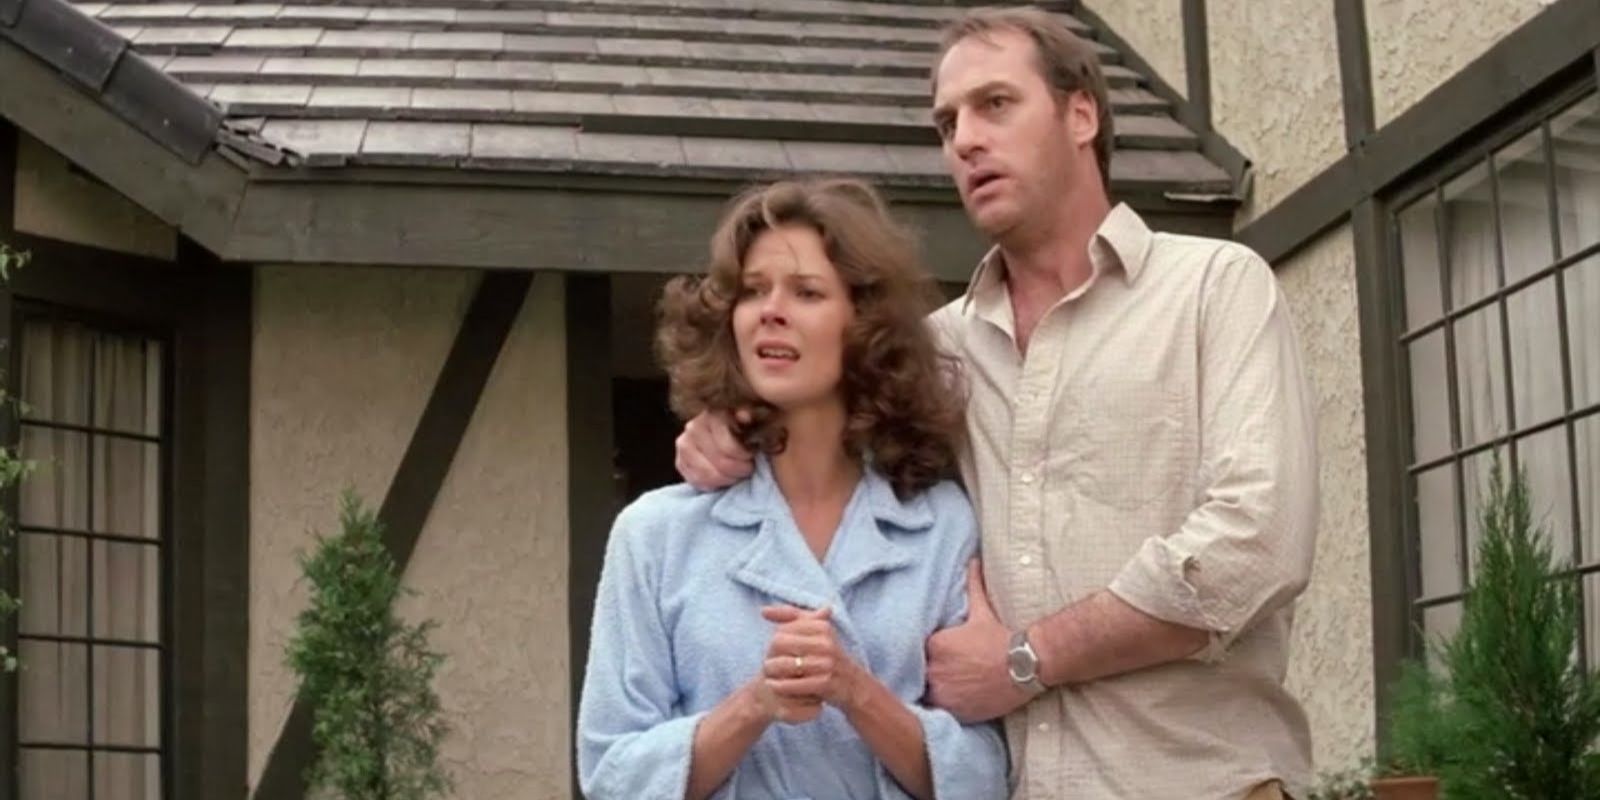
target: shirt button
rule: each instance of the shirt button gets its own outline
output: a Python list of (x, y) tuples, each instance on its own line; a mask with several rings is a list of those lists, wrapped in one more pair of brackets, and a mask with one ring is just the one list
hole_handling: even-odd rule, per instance
[(1022, 555), (1019, 559), (1019, 563), (1024, 566), (1028, 566), (1032, 563), (1032, 559), (1030, 555)]
[(1050, 724), (1047, 722), (1040, 722), (1037, 727), (1039, 731), (1044, 732), (1048, 732), (1050, 729)]
[(1034, 480), (1035, 477), (1033, 471), (1023, 471), (1020, 476), (1021, 481), (1025, 484), (1031, 484)]

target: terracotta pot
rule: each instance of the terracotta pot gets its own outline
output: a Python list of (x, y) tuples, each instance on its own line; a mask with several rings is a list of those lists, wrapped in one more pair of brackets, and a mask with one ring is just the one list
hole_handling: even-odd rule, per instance
[(1439, 796), (1439, 780), (1435, 777), (1396, 777), (1374, 778), (1371, 783), (1376, 800), (1436, 800)]

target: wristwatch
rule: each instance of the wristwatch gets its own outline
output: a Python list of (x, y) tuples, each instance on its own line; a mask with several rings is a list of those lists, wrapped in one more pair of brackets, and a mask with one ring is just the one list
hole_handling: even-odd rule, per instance
[(1009, 676), (1013, 683), (1031, 697), (1036, 696), (1046, 691), (1046, 687), (1039, 679), (1038, 674), (1039, 660), (1027, 638), (1026, 629), (1012, 633), (1007, 652), (1007, 663)]

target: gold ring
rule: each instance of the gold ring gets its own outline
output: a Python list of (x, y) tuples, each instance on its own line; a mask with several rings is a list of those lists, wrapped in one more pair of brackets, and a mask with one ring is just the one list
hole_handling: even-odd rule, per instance
[(794, 658), (795, 673), (798, 675), (803, 674), (804, 668), (804, 660), (803, 656), (797, 655)]

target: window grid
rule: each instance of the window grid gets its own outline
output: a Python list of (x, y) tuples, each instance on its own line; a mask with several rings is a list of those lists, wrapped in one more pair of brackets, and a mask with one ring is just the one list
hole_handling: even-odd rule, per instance
[[(1409, 288), (1401, 214), (1416, 204), (1432, 202), (1433, 239), (1437, 252), (1439, 307), (1436, 318), (1410, 319), (1406, 303), (1398, 304), (1397, 346), (1404, 376), (1401, 382), (1404, 403), (1407, 492), (1413, 498), (1404, 521), (1408, 611), (1413, 629), (1420, 629), (1426, 611), (1458, 604), (1470, 589), (1473, 564), (1470, 525), (1477, 508), (1468, 506), (1467, 480), (1479, 481), (1475, 471), (1469, 476), (1469, 458), (1503, 448), (1509, 451), (1508, 465), (1515, 471), (1521, 464), (1520, 445), (1539, 433), (1561, 428), (1567, 451), (1564, 469), (1569, 496), (1571, 568), (1563, 574), (1579, 580), (1581, 606), (1589, 616), (1585, 576), (1600, 576), (1600, 553), (1585, 558), (1583, 504), (1579, 481), (1579, 422), (1600, 414), (1600, 402), (1576, 408), (1567, 284), (1568, 272), (1600, 254), (1600, 241), (1569, 252), (1562, 242), (1557, 152), (1550, 121), (1593, 93), (1542, 112), (1539, 118), (1484, 143), (1459, 167), (1425, 184), (1424, 189), (1391, 210), (1388, 246), (1402, 290)], [(1518, 420), (1516, 352), (1512, 345), (1510, 298), (1546, 282), (1554, 287), (1562, 414), (1551, 418)], [(1542, 185), (1552, 261), (1514, 281), (1507, 281), (1507, 245), (1498, 148), (1530, 133), (1538, 133), (1538, 152), (1543, 159)], [(1505, 408), (1503, 430), (1464, 446), (1457, 323), (1492, 306), (1497, 320)], [(1454, 179), (1480, 167), (1487, 169), (1495, 287), (1457, 300), (1451, 214), (1445, 189)], [(1417, 479), (1430, 470), (1448, 467), (1451, 477), (1460, 591), (1422, 595), (1424, 550)], [(1449, 453), (1418, 460), (1414, 436), (1416, 407), (1412, 405), (1412, 344), (1437, 331), (1442, 336)], [(1587, 618), (1578, 631), (1577, 654), (1581, 667), (1589, 667), (1588, 625), (1595, 622)]]
[[(33, 642), (82, 647), (84, 656), (84, 742), (15, 739), (13, 760), (29, 752), (59, 752), (83, 754), (86, 800), (95, 800), (99, 778), (96, 768), (96, 755), (154, 756), (159, 762), (159, 797), (170, 797), (172, 792), (168, 752), (171, 701), (168, 597), (169, 555), (166, 545), (168, 465), (165, 436), (170, 423), (168, 359), (163, 355), (155, 380), (159, 409), (155, 435), (92, 424), (78, 424), (41, 419), (25, 411), (17, 421), (18, 437), (30, 430), (72, 433), (84, 436), (85, 530), (30, 524), (18, 514), (14, 528), (20, 545), (23, 537), (60, 541), (77, 540), (84, 541), (84, 636), (15, 631), (16, 642)], [(109, 590), (96, 585), (95, 543), (130, 545), (153, 548), (156, 552), (156, 641), (95, 635), (95, 592)], [(97, 455), (101, 445), (121, 441), (156, 446), (157, 528), (155, 538), (97, 530), (95, 502)], [(96, 706), (110, 688), (96, 692), (95, 651), (157, 654), (157, 706), (149, 712), (156, 715), (156, 746), (97, 741)], [(11, 370), (22, 380), (21, 355), (28, 322), (80, 324), (89, 331), (87, 361), (91, 365), (97, 364), (102, 337), (112, 336), (139, 339), (147, 360), (152, 350), (161, 355), (169, 351), (162, 339), (116, 325), (99, 325), (67, 310), (28, 306), (15, 316)], [(96, 370), (91, 366), (84, 380), (89, 423), (95, 422), (100, 389)]]

